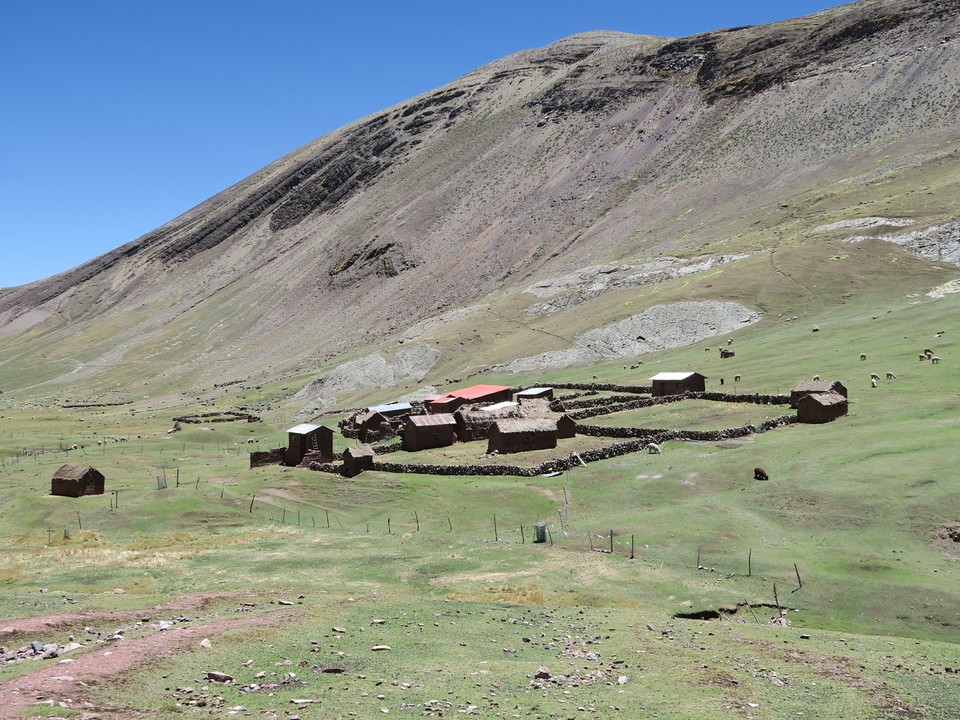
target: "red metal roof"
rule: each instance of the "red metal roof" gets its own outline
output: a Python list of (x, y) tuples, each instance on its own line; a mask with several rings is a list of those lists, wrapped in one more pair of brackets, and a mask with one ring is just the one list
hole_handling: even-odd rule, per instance
[(493, 394), (512, 389), (508, 386), (484, 385), (475, 385), (468, 387), (448, 392), (447, 395), (469, 400), (475, 400)]

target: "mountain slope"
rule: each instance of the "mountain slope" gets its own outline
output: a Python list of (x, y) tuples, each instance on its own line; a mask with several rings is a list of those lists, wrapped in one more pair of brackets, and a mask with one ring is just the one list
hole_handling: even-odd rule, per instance
[[(5, 334), (4, 363), (32, 363), (31, 382), (112, 384), (117, 373), (167, 375), (173, 385), (253, 375), (269, 379), (312, 370), (330, 359), (361, 348), (372, 348), (418, 321), (485, 298), (506, 297), (511, 313), (536, 300), (516, 293), (534, 282), (590, 265), (661, 255), (725, 255), (842, 238), (841, 230), (814, 235), (814, 228), (834, 221), (874, 215), (910, 218), (919, 229), (956, 219), (953, 204), (960, 175), (960, 0), (899, 2), (866, 0), (799, 19), (672, 40), (604, 32), (588, 33), (496, 61), (436, 90), (337, 131), (286, 156), (157, 230), (84, 265), (44, 281), (0, 291), (0, 333)], [(511, 358), (482, 349), (457, 363), (490, 363)], [(627, 311), (610, 309), (593, 327), (623, 318)]]

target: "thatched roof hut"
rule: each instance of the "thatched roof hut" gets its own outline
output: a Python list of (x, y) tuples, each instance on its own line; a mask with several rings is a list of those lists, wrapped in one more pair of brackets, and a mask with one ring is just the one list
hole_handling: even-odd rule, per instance
[(105, 476), (93, 467), (85, 467), (72, 464), (64, 464), (54, 473), (51, 483), (51, 494), (60, 496), (73, 497), (78, 497), (90, 495), (103, 495), (105, 486)]
[(847, 390), (844, 385), (838, 381), (799, 381), (791, 391), (790, 398), (790, 406), (797, 409), (799, 400), (803, 397), (810, 394), (830, 393), (831, 392), (838, 394), (845, 398), (847, 397)]
[(347, 448), (343, 453), (343, 464), (342, 473), (348, 477), (352, 477), (365, 470), (372, 470), (375, 454), (372, 446), (365, 444), (359, 445)]
[(557, 444), (557, 425), (553, 420), (542, 418), (519, 418), (498, 420), (491, 426), (488, 436), (488, 453), (497, 452), (501, 454), (555, 448)]
[(797, 404), (798, 416), (798, 421), (802, 423), (825, 423), (847, 414), (848, 410), (848, 399), (835, 392), (823, 392), (806, 394), (800, 398)]

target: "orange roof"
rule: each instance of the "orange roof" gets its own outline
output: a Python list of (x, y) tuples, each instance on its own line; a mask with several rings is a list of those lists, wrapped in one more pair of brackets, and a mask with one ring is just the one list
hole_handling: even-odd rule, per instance
[(453, 396), (459, 398), (469, 400), (475, 400), (493, 394), (508, 390), (513, 390), (508, 386), (484, 385), (476, 385), (448, 392), (447, 395)]

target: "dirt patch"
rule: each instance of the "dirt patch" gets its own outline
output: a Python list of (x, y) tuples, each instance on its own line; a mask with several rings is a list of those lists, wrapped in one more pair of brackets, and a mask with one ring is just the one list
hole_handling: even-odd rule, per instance
[[(89, 689), (107, 681), (114, 682), (118, 676), (142, 668), (163, 658), (198, 650), (200, 639), (209, 638), (215, 642), (216, 635), (239, 627), (276, 625), (288, 619), (294, 611), (290, 608), (278, 608), (268, 614), (249, 615), (207, 623), (200, 623), (165, 631), (156, 631), (138, 638), (125, 639), (99, 645), (94, 650), (75, 657), (72, 663), (51, 665), (0, 684), (0, 699), (7, 717), (41, 704), (100, 713), (115, 719), (140, 718), (144, 715), (138, 711), (106, 706), (95, 698)], [(46, 616), (32, 620), (48, 622), (48, 627), (62, 626), (66, 616)], [(163, 607), (174, 610), (182, 599)], [(118, 620), (117, 614), (106, 613), (111, 621)]]

